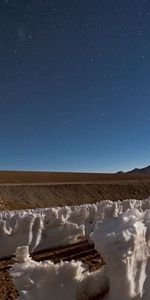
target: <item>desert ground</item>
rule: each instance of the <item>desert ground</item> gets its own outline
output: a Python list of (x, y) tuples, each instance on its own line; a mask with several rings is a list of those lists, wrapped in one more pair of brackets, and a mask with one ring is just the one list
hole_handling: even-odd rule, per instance
[(51, 183), (66, 183), (75, 182), (79, 183), (84, 182), (92, 182), (111, 181), (115, 181), (136, 180), (141, 180), (150, 179), (150, 174), (142, 174), (144, 173), (139, 174), (135, 173), (133, 176), (133, 173), (119, 173), (121, 172), (115, 173), (91, 173), (69, 172), (43, 172), (21, 171), (0, 171), (0, 183), (3, 184), (9, 183), (20, 184), (25, 183), (23, 184), (29, 183), (27, 184), (44, 183), (42, 184)]
[(141, 176), (126, 174), (119, 174), (77, 173), (35, 172), (26, 172), (0, 171), (0, 210), (10, 209), (8, 210), (17, 209), (21, 209), (41, 207), (61, 206), (68, 205), (78, 205), (88, 203), (93, 203), (99, 201), (108, 199), (113, 201), (127, 199), (142, 199), (150, 197), (150, 176)]
[[(23, 209), (41, 207), (72, 205), (77, 205), (87, 203), (92, 203), (103, 200), (109, 199), (114, 201), (116, 200), (131, 199), (142, 199), (150, 197), (150, 176), (137, 176), (125, 174), (112, 174), (60, 173), (28, 172), (18, 172), (0, 171), (0, 209), (2, 210)], [(39, 260), (50, 259), (55, 262), (62, 260), (80, 259), (81, 260), (88, 265), (91, 271), (100, 268), (104, 263), (101, 257), (87, 241), (80, 241), (77, 244), (70, 246), (47, 250), (33, 254), (33, 258), (38, 261)], [(12, 257), (0, 260), (0, 300), (13, 300), (17, 298), (17, 292), (14, 287), (8, 272), (10, 265), (14, 262)]]

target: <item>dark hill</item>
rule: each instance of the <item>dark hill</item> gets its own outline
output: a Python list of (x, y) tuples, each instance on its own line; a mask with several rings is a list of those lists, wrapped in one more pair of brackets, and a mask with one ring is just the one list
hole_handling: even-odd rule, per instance
[(136, 168), (130, 171), (126, 172), (127, 174), (138, 175), (145, 175), (143, 176), (148, 175), (150, 175), (150, 166), (146, 166), (148, 167), (140, 168)]

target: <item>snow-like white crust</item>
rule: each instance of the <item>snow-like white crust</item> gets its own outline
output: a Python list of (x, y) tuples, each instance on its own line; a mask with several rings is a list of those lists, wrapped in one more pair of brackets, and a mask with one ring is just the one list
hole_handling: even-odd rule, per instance
[[(26, 259), (24, 255), (24, 263), (15, 263), (12, 267), (10, 271), (13, 281), (15, 285), (19, 292), (18, 300), (50, 300), (86, 300), (99, 294), (108, 289), (108, 280), (105, 273), (105, 268), (92, 273), (89, 273), (80, 261), (63, 262), (56, 264), (50, 261), (40, 262), (36, 262), (30, 259)], [(21, 247), (19, 250), (21, 251)]]
[(94, 204), (89, 204), (85, 205), (68, 207), (69, 206), (61, 207), (57, 207), (42, 209), (35, 209), (12, 211), (0, 211), (0, 236), (1, 240), (0, 257), (8, 256), (14, 254), (16, 247), (28, 245), (30, 253), (39, 250), (68, 244), (76, 242), (80, 238), (88, 237), (91, 243), (90, 234), (94, 229), (96, 222), (108, 219), (114, 216), (117, 217), (128, 209), (136, 208), (140, 211), (144, 211), (150, 207), (150, 199), (145, 200), (127, 200), (114, 202), (107, 200)]
[[(36, 262), (31, 259), (29, 253), (29, 245), (21, 247), (16, 250), (16, 262), (11, 268), (10, 273), (19, 292), (19, 296), (18, 300), (39, 300), (43, 299), (60, 300), (88, 300), (97, 295), (106, 292), (105, 300), (150, 300), (150, 216), (149, 199), (144, 201), (128, 200), (114, 203), (110, 201), (105, 201), (92, 205), (87, 205), (79, 207), (72, 207), (56, 208), (39, 211), (37, 211), (36, 219), (33, 218), (36, 211), (30, 211), (30, 225), (27, 227), (30, 234), (27, 240), (37, 247), (44, 247), (41, 242), (42, 238), (39, 243), (33, 241), (34, 232), (30, 232), (30, 228), (37, 227), (31, 224), (37, 220), (37, 224), (44, 224), (44, 232), (49, 234), (48, 230), (55, 229), (56, 234), (55, 238), (59, 236), (58, 232), (63, 223), (63, 230), (69, 235), (71, 231), (66, 229), (64, 224), (73, 224), (79, 227), (75, 228), (85, 228), (85, 232), (81, 233), (89, 235), (90, 241), (94, 243), (95, 248), (103, 257), (107, 265), (96, 272), (90, 273), (85, 266), (84, 267), (80, 261), (64, 262), (55, 265), (52, 261)], [(21, 218), (20, 214), (19, 224), (22, 224), (22, 218), (27, 218), (26, 214)], [(72, 231), (75, 237), (75, 230)], [(80, 219), (80, 212), (82, 217)]]
[(109, 280), (109, 295), (108, 299), (113, 300), (132, 300), (130, 299), (139, 300), (146, 300), (150, 299), (150, 284), (149, 286), (150, 278), (150, 210), (140, 211), (136, 208), (127, 209), (123, 214), (98, 222), (92, 234), (91, 232), (91, 238), (94, 242), (95, 248), (103, 257), (106, 263), (106, 274)]

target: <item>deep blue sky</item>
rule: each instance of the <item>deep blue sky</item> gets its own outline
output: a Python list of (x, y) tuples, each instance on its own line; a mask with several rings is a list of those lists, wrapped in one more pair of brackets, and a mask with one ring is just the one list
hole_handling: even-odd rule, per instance
[(0, 0), (0, 169), (17, 169), (61, 171), (94, 171), (98, 172), (107, 171), (128, 170), (136, 167), (140, 167), (150, 164), (150, 1), (134, 0), (129, 1), (114, 0), (56, 0), (51, 1), (41, 0), (30, 0), (22, 1)]

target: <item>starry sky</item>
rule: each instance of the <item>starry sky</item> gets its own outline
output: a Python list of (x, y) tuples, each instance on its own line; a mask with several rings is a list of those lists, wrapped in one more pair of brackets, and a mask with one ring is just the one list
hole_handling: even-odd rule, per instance
[(150, 0), (144, 0), (55, 0), (0, 0), (0, 169), (27, 170), (111, 172), (121, 170), (125, 171), (136, 167), (141, 167), (150, 164)]

